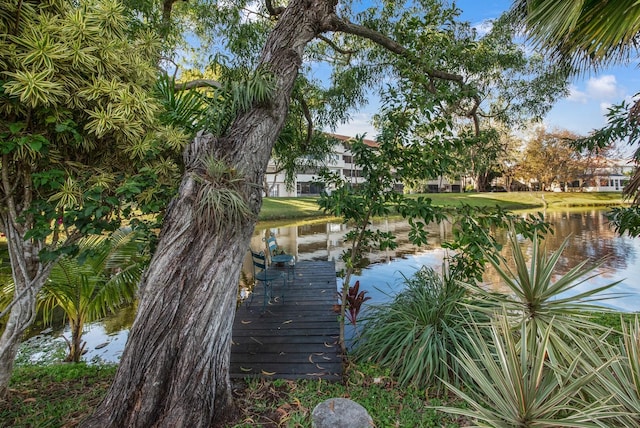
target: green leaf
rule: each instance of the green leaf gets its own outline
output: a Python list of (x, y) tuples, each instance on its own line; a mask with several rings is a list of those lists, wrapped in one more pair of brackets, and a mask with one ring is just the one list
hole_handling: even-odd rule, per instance
[(25, 127), (25, 123), (23, 122), (11, 122), (13, 123), (9, 123), (8, 127), (10, 132), (13, 134), (17, 134), (21, 132)]

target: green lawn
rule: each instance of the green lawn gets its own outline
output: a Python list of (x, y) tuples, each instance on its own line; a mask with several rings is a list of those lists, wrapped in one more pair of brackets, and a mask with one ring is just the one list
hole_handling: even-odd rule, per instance
[(324, 216), (317, 203), (317, 198), (313, 197), (290, 197), (286, 198), (264, 198), (262, 207), (259, 218), (260, 221), (288, 220), (293, 219), (300, 219)]
[[(620, 193), (607, 192), (595, 193), (563, 193), (541, 192), (500, 192), (496, 193), (447, 193), (416, 195), (411, 195), (411, 197), (425, 196), (431, 199), (436, 206), (458, 206), (462, 204), (467, 204), (473, 206), (499, 206), (504, 209), (513, 210), (521, 210), (543, 208), (546, 203), (548, 209), (561, 209), (575, 207), (599, 207), (620, 205), (624, 203)], [(321, 217), (325, 215), (319, 208), (316, 202), (318, 198), (312, 197), (302, 197), (298, 198), (264, 198), (259, 221), (295, 220)]]

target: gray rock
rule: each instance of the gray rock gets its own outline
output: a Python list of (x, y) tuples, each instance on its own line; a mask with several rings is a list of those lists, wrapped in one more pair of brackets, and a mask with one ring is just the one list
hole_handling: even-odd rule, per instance
[(343, 398), (332, 398), (322, 402), (315, 407), (312, 413), (312, 428), (370, 428), (375, 426), (372, 419), (365, 408), (359, 404), (351, 400)]

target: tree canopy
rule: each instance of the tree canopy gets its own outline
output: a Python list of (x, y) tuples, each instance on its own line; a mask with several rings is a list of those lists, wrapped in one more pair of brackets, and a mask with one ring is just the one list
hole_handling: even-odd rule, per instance
[(547, 131), (539, 127), (526, 144), (521, 161), (516, 168), (516, 175), (530, 182), (537, 183), (541, 190), (551, 190), (552, 185), (561, 186), (569, 185), (573, 182), (583, 178), (588, 165), (587, 157), (583, 156), (571, 146), (571, 141), (577, 140), (578, 136), (566, 130)]
[(11, 312), (0, 342), (0, 393), (5, 386), (20, 335), (35, 317), (35, 297), (47, 278), (55, 260), (61, 254), (76, 252), (76, 242), (83, 236), (116, 230), (123, 219), (132, 214), (157, 212), (173, 193), (180, 170), (174, 156), (188, 143), (188, 134), (159, 122), (161, 104), (154, 91), (160, 47), (156, 34), (148, 29), (135, 29), (121, 4), (111, 0), (91, 0), (74, 3), (58, 0), (44, 2), (3, 0), (0, 4), (0, 146), (2, 152), (0, 192), (0, 228), (7, 238), (15, 290), (13, 301), (1, 314)]

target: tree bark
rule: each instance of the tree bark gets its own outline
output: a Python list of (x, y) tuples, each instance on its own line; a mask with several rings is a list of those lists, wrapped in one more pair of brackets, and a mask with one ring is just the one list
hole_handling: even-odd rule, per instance
[[(269, 105), (257, 105), (239, 116), (224, 137), (201, 136), (195, 139), (185, 151), (185, 170), (179, 191), (167, 210), (158, 248), (141, 283), (139, 308), (112, 387), (98, 409), (83, 425), (87, 427), (138, 427), (181, 426), (198, 427), (219, 426), (233, 410), (229, 374), (230, 349), (240, 267), (248, 248), (262, 202), (262, 184), (271, 150), (282, 128), (287, 114), (291, 94), (306, 44), (326, 28), (327, 17), (333, 13), (337, 0), (292, 0), (280, 17), (263, 50), (261, 66), (274, 74), (278, 87)], [(197, 196), (202, 184), (199, 161), (211, 153), (245, 175), (246, 182), (245, 196), (253, 214), (238, 227), (224, 221), (218, 230), (213, 222), (201, 222)]]
[(52, 263), (43, 264), (38, 260), (39, 247), (33, 241), (25, 240), (22, 232), (10, 218), (10, 213), (5, 213), (2, 217), (3, 229), (6, 235), (14, 284), (14, 297), (10, 309), (9, 316), (0, 340), (0, 398), (5, 396), (12, 371), (14, 362), (23, 333), (35, 321), (36, 311), (36, 296), (44, 284), (52, 267)]

